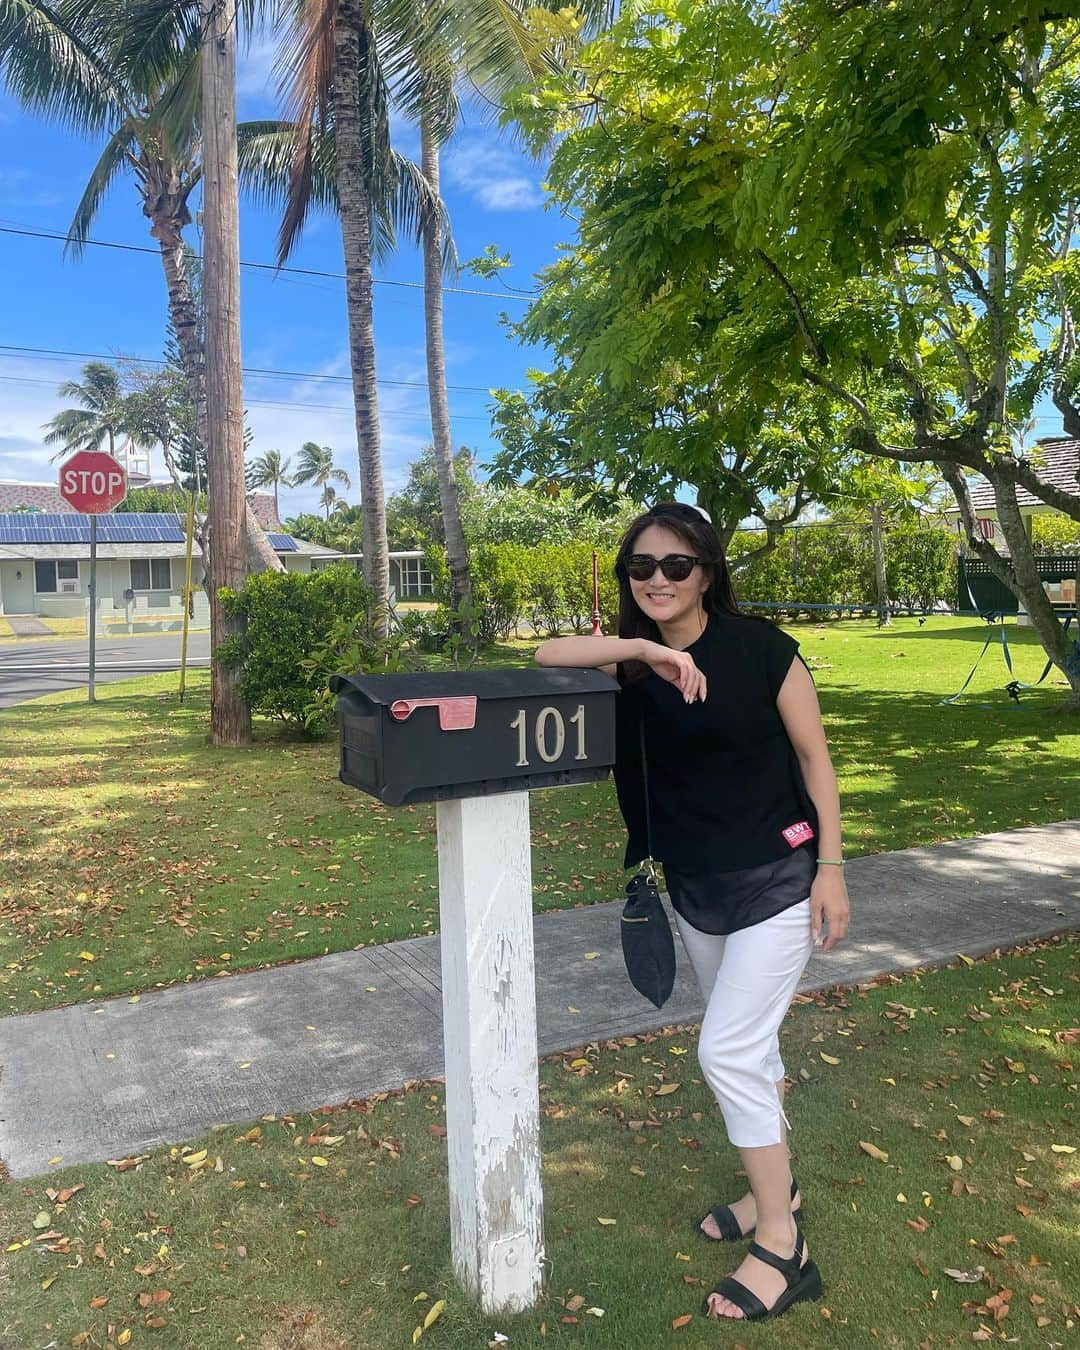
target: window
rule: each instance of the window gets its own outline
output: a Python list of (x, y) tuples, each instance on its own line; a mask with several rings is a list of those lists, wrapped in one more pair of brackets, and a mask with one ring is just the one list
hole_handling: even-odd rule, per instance
[(63, 560), (57, 562), (57, 576), (59, 580), (78, 580), (79, 576), (79, 569), (78, 562), (73, 560)]
[(35, 561), (35, 590), (39, 593), (53, 593), (57, 591), (56, 562), (51, 561)]
[(171, 567), (169, 559), (132, 559), (129, 564), (131, 589), (136, 591), (171, 590)]
[(397, 560), (401, 582), (401, 597), (416, 597), (432, 594), (433, 587), (432, 578), (423, 558), (402, 558)]

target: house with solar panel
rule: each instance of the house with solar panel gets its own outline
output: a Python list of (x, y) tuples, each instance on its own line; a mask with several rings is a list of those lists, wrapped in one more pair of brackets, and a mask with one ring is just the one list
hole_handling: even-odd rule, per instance
[[(88, 611), (90, 517), (70, 510), (53, 484), (0, 484), (0, 615), (32, 615), (47, 619), (85, 616)], [(100, 631), (128, 631), (132, 626), (167, 629), (181, 624), (185, 560), (185, 522), (178, 513), (114, 513), (98, 517), (98, 622)], [(268, 528), (267, 537), (286, 570), (306, 572), (344, 557), (336, 551), (280, 531)], [(202, 554), (196, 541), (193, 548), (194, 623), (208, 626), (208, 603), (202, 588)], [(263, 502), (252, 500), (261, 524), (277, 524), (271, 497), (269, 515)]]

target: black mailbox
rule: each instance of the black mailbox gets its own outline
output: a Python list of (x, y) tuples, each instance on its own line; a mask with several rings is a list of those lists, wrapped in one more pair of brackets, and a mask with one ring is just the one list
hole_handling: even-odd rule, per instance
[(615, 681), (599, 671), (567, 668), (532, 668), (426, 674), (333, 676), (329, 686), (337, 696), (341, 780), (392, 805), (575, 784), (604, 778), (614, 761)]

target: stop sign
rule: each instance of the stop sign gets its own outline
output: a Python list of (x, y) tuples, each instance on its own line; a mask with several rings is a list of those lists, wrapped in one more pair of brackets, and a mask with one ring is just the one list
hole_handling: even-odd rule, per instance
[(100, 451), (79, 451), (60, 468), (59, 493), (75, 511), (87, 514), (102, 514), (113, 510), (126, 496), (126, 473), (121, 464), (108, 453)]

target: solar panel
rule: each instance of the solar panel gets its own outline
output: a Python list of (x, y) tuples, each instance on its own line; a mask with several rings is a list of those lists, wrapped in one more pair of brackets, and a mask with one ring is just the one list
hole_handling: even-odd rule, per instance
[[(90, 517), (79, 513), (0, 513), (0, 541), (8, 543), (41, 544), (88, 544), (90, 537)], [(98, 517), (97, 537), (100, 543), (181, 543), (185, 537), (184, 525), (177, 513), (122, 513), (118, 515), (102, 515)]]
[[(77, 513), (20, 513), (0, 513), (0, 544), (90, 544), (90, 516)], [(185, 522), (178, 513), (132, 513), (99, 515), (97, 533), (99, 544), (162, 544), (183, 543), (186, 537)], [(278, 552), (298, 552), (298, 545), (290, 535), (282, 533), (267, 534), (271, 547)]]

